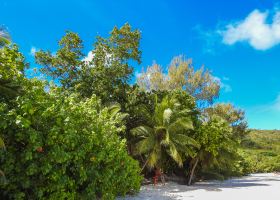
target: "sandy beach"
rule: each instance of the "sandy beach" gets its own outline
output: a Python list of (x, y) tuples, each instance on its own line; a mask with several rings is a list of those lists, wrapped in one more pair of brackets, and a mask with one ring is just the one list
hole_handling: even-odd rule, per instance
[(121, 200), (185, 200), (225, 200), (248, 199), (261, 200), (265, 199), (270, 200), (280, 200), (280, 175), (272, 173), (267, 173), (265, 174), (253, 174), (248, 176), (237, 178), (230, 179), (225, 181), (215, 181), (199, 182), (190, 187), (185, 185), (180, 185), (176, 183), (169, 182), (165, 185), (156, 185), (158, 186), (149, 185), (143, 186), (139, 194), (135, 196), (129, 196), (125, 198), (118, 198)]

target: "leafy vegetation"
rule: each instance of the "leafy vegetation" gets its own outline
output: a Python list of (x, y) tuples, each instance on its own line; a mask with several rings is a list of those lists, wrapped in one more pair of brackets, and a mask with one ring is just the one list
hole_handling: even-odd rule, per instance
[(250, 164), (250, 168), (251, 172), (265, 172), (280, 171), (280, 130), (250, 130), (248, 134), (242, 141), (242, 152), (245, 156)]
[(107, 38), (97, 37), (92, 50), (86, 60), (83, 53), (83, 40), (75, 33), (69, 32), (58, 42), (58, 49), (54, 55), (49, 50), (40, 50), (35, 54), (36, 61), (41, 67), (41, 72), (54, 82), (43, 82), (35, 78), (27, 79), (24, 72), (29, 66), (25, 61), (17, 46), (6, 41), (7, 35), (1, 35), (0, 62), (0, 147), (5, 147), (5, 151), (1, 150), (0, 159), (1, 175), (5, 175), (6, 181), (0, 185), (1, 199), (113, 199), (117, 196), (139, 191), (142, 175), (149, 179), (157, 168), (167, 175), (183, 177), (188, 185), (199, 179), (223, 178), (242, 175), (253, 172), (266, 172), (280, 169), (279, 147), (280, 132), (248, 131), (244, 112), (230, 104), (218, 103), (214, 104), (219, 95), (220, 89), (219, 83), (209, 71), (202, 68), (195, 70), (191, 61), (179, 56), (173, 59), (166, 74), (158, 64), (154, 64), (141, 74), (134, 85), (128, 84), (133, 74), (133, 65), (141, 63), (141, 52), (139, 48), (141, 35), (139, 30), (133, 30), (128, 23), (122, 27), (115, 27)]
[(140, 140), (135, 144), (135, 150), (136, 154), (146, 154), (146, 163), (144, 164), (144, 168), (146, 165), (150, 168), (163, 168), (167, 156), (173, 159), (179, 166), (183, 166), (183, 162), (186, 157), (195, 154), (191, 147), (199, 145), (195, 140), (188, 136), (188, 132), (194, 129), (191, 114), (192, 110), (188, 108), (181, 110), (182, 106), (177, 99), (171, 96), (167, 96), (162, 99), (161, 103), (156, 101), (154, 113), (150, 113), (143, 109), (142, 109), (145, 114), (142, 114), (147, 117), (150, 125), (153, 126), (145, 125), (139, 126), (131, 130), (131, 133)]
[(56, 91), (50, 91), (49, 95), (44, 92), (44, 86), (34, 83), (29, 88), (29, 92), (16, 100), (17, 109), (6, 111), (5, 106), (1, 106), (1, 127), (6, 145), (5, 162), (3, 166), (6, 176), (9, 177), (9, 183), (4, 187), (5, 191), (1, 193), (3, 197), (18, 198), (68, 199), (93, 198), (101, 197), (105, 199), (110, 199), (117, 195), (122, 195), (133, 190), (137, 191), (140, 186), (139, 168), (137, 162), (128, 156), (125, 147), (125, 141), (119, 139), (118, 133), (124, 130), (121, 119), (119, 114), (111, 114), (109, 108), (102, 108), (98, 99), (94, 96), (82, 102), (74, 93), (69, 96), (62, 96)]
[(178, 56), (173, 58), (171, 62), (170, 66), (168, 66), (168, 72), (169, 73), (165, 74), (161, 66), (155, 63), (151, 66), (147, 68), (146, 73), (144, 70), (141, 74), (137, 79), (137, 84), (144, 90), (170, 90), (179, 89), (184, 90), (194, 97), (200, 106), (206, 106), (213, 103), (215, 99), (219, 96), (220, 86), (218, 81), (211, 75), (210, 71), (206, 70), (202, 67), (196, 71), (193, 66), (191, 59), (187, 60), (182, 56)]
[[(20, 83), (21, 93), (15, 93), (17, 98), (2, 99), (0, 105), (0, 126), (1, 134), (7, 150), (1, 153), (1, 167), (8, 181), (1, 185), (1, 199), (82, 199), (95, 198), (112, 199), (116, 196), (139, 190), (141, 180), (139, 164), (127, 154), (126, 141), (118, 136), (124, 131), (123, 115), (116, 106), (104, 107), (95, 95), (85, 99), (81, 98), (79, 94), (62, 92), (62, 88), (49, 85), (35, 79), (26, 79), (20, 72), (25, 65), (15, 46), (2, 48), (1, 57), (3, 67), (2, 78), (11, 82)], [(45, 87), (49, 88), (47, 93)], [(10, 59), (5, 59), (8, 55)]]

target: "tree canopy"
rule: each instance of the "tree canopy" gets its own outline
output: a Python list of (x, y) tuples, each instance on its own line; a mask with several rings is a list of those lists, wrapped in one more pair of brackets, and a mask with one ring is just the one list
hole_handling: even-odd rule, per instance
[(219, 95), (220, 87), (219, 83), (208, 70), (204, 70), (204, 66), (197, 70), (194, 69), (191, 59), (187, 60), (182, 56), (178, 56), (173, 58), (170, 65), (168, 66), (167, 73), (164, 72), (161, 66), (155, 63), (140, 74), (137, 79), (137, 82), (140, 87), (141, 88), (146, 91), (157, 90), (173, 90), (180, 89), (184, 90), (194, 97), (199, 103), (206, 104), (204, 103), (212, 104)]

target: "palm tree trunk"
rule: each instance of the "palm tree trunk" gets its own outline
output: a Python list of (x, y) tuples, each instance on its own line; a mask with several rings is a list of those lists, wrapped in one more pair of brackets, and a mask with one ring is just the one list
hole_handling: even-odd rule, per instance
[(142, 168), (141, 171), (142, 172), (145, 168), (149, 160), (147, 159)]
[(198, 156), (196, 159), (195, 157), (195, 162), (191, 170), (190, 177), (189, 178), (188, 185), (191, 185), (194, 173), (198, 163), (199, 159)]

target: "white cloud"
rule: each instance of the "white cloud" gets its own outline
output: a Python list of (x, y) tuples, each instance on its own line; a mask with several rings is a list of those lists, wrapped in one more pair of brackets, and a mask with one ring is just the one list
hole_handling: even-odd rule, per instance
[[(105, 62), (105, 66), (110, 66), (114, 60), (114, 58), (112, 54), (108, 53), (106, 53)], [(95, 55), (93, 52), (94, 51), (89, 51), (87, 55), (84, 59), (81, 60), (84, 61), (88, 64), (91, 62)]]
[(217, 53), (217, 49), (221, 50), (221, 48), (216, 48), (218, 47), (216, 46), (221, 44), (221, 31), (219, 30), (206, 30), (200, 25), (198, 25), (193, 28), (193, 29), (197, 34), (197, 38), (203, 41), (202, 46), (202, 52), (207, 54), (216, 55)]
[(32, 46), (30, 50), (30, 53), (29, 54), (33, 56), (35, 56), (35, 54), (38, 50), (36, 47)]
[[(232, 23), (227, 25), (223, 30), (219, 30), (219, 32), (223, 38), (223, 43), (229, 45), (233, 45), (238, 42), (246, 42), (254, 48), (258, 50), (266, 50), (272, 48), (280, 43), (280, 12), (277, 8), (272, 11), (268, 11), (262, 12), (256, 9), (249, 14), (246, 18), (238, 22)], [(270, 17), (271, 21), (269, 22)]]
[(232, 90), (231, 86), (229, 85), (230, 84), (224, 83), (230, 79), (227, 77), (223, 77), (223, 80), (220, 78), (216, 76), (213, 76), (214, 80), (218, 82), (221, 88), (226, 92), (231, 92)]
[(93, 52), (91, 51), (89, 51), (87, 55), (83, 60), (83, 61), (88, 62), (92, 61), (92, 60), (94, 56)]

